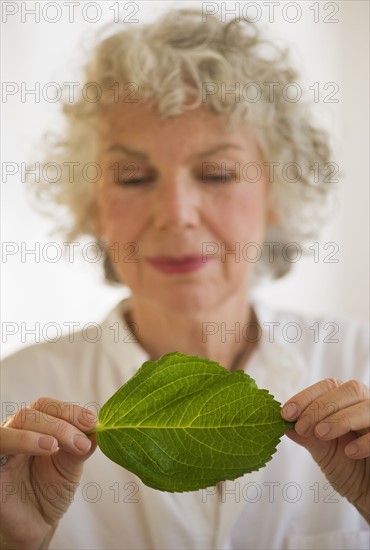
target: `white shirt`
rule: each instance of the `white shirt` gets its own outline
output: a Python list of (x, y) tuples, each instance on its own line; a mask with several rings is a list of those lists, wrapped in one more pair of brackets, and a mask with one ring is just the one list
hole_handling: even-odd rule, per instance
[[(212, 488), (186, 493), (167, 493), (154, 490), (146, 486), (134, 475), (112, 462), (98, 449), (85, 464), (79, 488), (68, 511), (62, 519), (49, 548), (58, 549), (279, 549), (369, 549), (369, 532), (367, 524), (354, 507), (332, 489), (308, 452), (284, 436), (272, 460), (261, 470), (222, 484), (219, 490)], [(130, 298), (121, 302), (108, 316), (101, 326), (101, 336), (93, 344), (96, 334), (79, 333), (68, 335), (53, 343), (44, 343), (21, 350), (2, 362), (2, 416), (10, 414), (43, 395), (93, 408), (100, 406), (150, 358), (134, 339), (124, 322), (123, 313), (130, 308)], [(282, 403), (302, 389), (324, 378), (333, 376), (345, 380), (352, 378), (367, 381), (369, 352), (367, 329), (362, 323), (309, 319), (290, 313), (277, 313), (258, 303), (255, 307), (262, 330), (260, 341), (244, 369), (256, 380), (259, 388), (266, 388)], [(236, 335), (225, 335), (236, 339)]]

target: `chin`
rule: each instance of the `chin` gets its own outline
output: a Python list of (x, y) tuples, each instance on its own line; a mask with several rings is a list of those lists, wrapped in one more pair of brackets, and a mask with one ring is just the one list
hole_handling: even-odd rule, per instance
[(176, 289), (172, 288), (167, 290), (162, 293), (158, 293), (153, 299), (161, 301), (158, 305), (164, 309), (168, 309), (173, 314), (175, 310), (179, 314), (184, 316), (199, 317), (199, 316), (203, 317), (212, 311), (219, 299), (215, 300), (215, 295), (212, 299), (211, 293), (203, 288), (192, 288)]

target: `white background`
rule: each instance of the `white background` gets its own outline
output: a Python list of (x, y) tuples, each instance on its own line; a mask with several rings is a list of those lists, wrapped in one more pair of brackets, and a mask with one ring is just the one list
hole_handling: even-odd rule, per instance
[[(368, 319), (369, 232), (368, 189), (369, 113), (368, 108), (369, 86), (369, 5), (367, 1), (301, 2), (281, 2), (275, 9), (274, 21), (269, 24), (267, 2), (260, 2), (263, 16), (261, 21), (270, 27), (270, 32), (292, 46), (293, 59), (301, 70), (306, 88), (317, 81), (322, 92), (317, 108), (318, 115), (330, 129), (335, 141), (335, 161), (345, 175), (340, 181), (340, 194), (334, 217), (323, 231), (319, 245), (320, 259), (316, 264), (312, 255), (296, 264), (292, 273), (281, 281), (269, 284), (258, 290), (258, 295), (268, 302), (284, 309), (292, 309), (311, 314)], [(1, 318), (3, 331), (1, 353), (5, 356), (22, 346), (35, 343), (35, 335), (24, 333), (38, 322), (41, 328), (49, 323), (77, 322), (81, 329), (85, 323), (101, 320), (120, 297), (127, 294), (127, 289), (109, 287), (103, 281), (102, 271), (99, 266), (81, 259), (72, 263), (64, 260), (53, 263), (28, 255), (23, 262), (20, 252), (10, 256), (2, 256)], [(68, 11), (64, 2), (40, 2), (40, 22), (26, 10), (34, 9), (36, 2), (2, 2), (2, 82), (25, 83), (29, 89), (37, 82), (42, 86), (51, 81), (61, 83), (80, 79), (80, 68), (84, 62), (83, 49), (88, 50), (90, 35), (106, 22), (113, 22), (113, 1), (99, 2), (103, 16), (95, 23), (83, 19), (82, 11), (87, 2), (81, 2), (75, 9), (75, 22), (68, 22)], [(40, 140), (44, 132), (57, 129), (61, 123), (60, 105), (42, 101), (37, 104), (31, 95), (22, 103), (20, 94), (2, 99), (2, 162), (28, 162), (42, 158), (39, 149)], [(2, 243), (32, 249), (38, 241), (41, 250), (50, 241), (62, 243), (64, 239), (49, 235), (54, 224), (33, 210), (19, 174), (5, 180), (3, 172), (2, 185)], [(167, 10), (183, 5), (199, 6), (202, 2), (137, 2), (139, 10), (135, 17), (144, 22)], [(339, 85), (338, 103), (328, 104), (321, 101), (327, 94), (322, 87), (330, 81)], [(340, 250), (335, 256), (339, 263), (324, 263), (324, 258), (330, 250), (323, 251), (326, 242), (336, 242)], [(228, 8), (250, 6), (248, 15), (255, 17), (253, 2), (228, 2)], [(51, 4), (59, 4), (62, 16), (59, 22), (52, 23), (47, 20), (55, 17), (56, 11)], [(294, 24), (296, 10), (293, 3), (302, 9), (302, 18)], [(97, 12), (91, 6), (85, 18), (92, 20)], [(13, 15), (5, 15), (14, 6), (19, 10)], [(6, 334), (12, 322), (15, 334)], [(221, 3), (212, 2), (216, 6), (221, 17)], [(324, 22), (325, 18), (340, 20), (334, 23)]]

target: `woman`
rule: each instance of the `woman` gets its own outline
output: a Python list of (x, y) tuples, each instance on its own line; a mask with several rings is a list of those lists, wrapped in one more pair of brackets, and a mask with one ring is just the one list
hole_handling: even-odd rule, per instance
[[(282, 276), (289, 265), (276, 250), (273, 263), (264, 254), (258, 262), (246, 261), (229, 252), (241, 246), (310, 238), (326, 214), (327, 183), (313, 184), (311, 164), (323, 167), (330, 157), (325, 134), (312, 126), (307, 108), (277, 96), (271, 103), (267, 89), (255, 104), (222, 92), (223, 84), (296, 81), (296, 74), (287, 67), (284, 52), (264, 57), (254, 25), (247, 22), (222, 24), (214, 16), (204, 23), (200, 12), (187, 10), (167, 15), (157, 23), (121, 32), (102, 41), (87, 69), (87, 82), (98, 84), (103, 92), (99, 103), (82, 100), (65, 109), (69, 122), (68, 135), (52, 158), (61, 164), (77, 162), (72, 184), (66, 171), (58, 186), (44, 188), (59, 203), (69, 206), (74, 222), (69, 238), (86, 233), (94, 235), (105, 254), (106, 279), (128, 285), (132, 294), (109, 314), (95, 342), (82, 333), (20, 351), (3, 362), (3, 378), (6, 421), (1, 430), (2, 530), (3, 548), (172, 548), (366, 548), (368, 538), (369, 504), (369, 393), (364, 383), (367, 357), (365, 332), (360, 326), (341, 324), (341, 341), (330, 347), (309, 337), (312, 320), (271, 311), (251, 302), (250, 289), (263, 273)], [(95, 424), (95, 411), (148, 359), (156, 359), (172, 350), (212, 358), (230, 370), (242, 368), (284, 403), (283, 417), (297, 422), (266, 469), (202, 491), (180, 494), (161, 493), (143, 485), (137, 477), (107, 460), (96, 448), (94, 438), (85, 435)], [(300, 326), (303, 336), (294, 347), (276, 334), (271, 339), (271, 328), (288, 321)], [(303, 172), (298, 181), (269, 172), (273, 163), (295, 163)], [(93, 160), (102, 168), (95, 185), (84, 181), (82, 167)], [(343, 380), (350, 361), (354, 380)], [(255, 167), (255, 177), (244, 168)], [(21, 378), (23, 391), (16, 387)]]

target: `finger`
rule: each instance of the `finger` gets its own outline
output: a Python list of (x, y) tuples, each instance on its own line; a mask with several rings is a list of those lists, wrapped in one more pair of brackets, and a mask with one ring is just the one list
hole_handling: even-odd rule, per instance
[(353, 459), (362, 459), (370, 457), (370, 431), (364, 435), (358, 438), (347, 445), (344, 450), (347, 456)]
[(64, 402), (48, 397), (41, 397), (31, 404), (30, 407), (41, 412), (64, 420), (80, 429), (82, 431), (92, 430), (97, 421), (97, 415), (90, 410), (73, 403)]
[(340, 410), (316, 425), (315, 430), (315, 435), (322, 439), (329, 440), (337, 438), (347, 433), (362, 430), (370, 427), (370, 414), (369, 401), (367, 400)]
[[(5, 429), (10, 428), (35, 432), (44, 436), (51, 436), (56, 439), (60, 448), (68, 452), (75, 454), (85, 454), (91, 449), (91, 441), (83, 432), (68, 422), (57, 417), (46, 414), (34, 409), (24, 408), (19, 411), (10, 421)], [(17, 450), (17, 453), (21, 454), (21, 450)]]
[(307, 407), (313, 403), (315, 399), (336, 388), (344, 382), (334, 378), (328, 378), (312, 385), (296, 394), (285, 403), (282, 409), (282, 415), (284, 419), (291, 421), (296, 421), (298, 418)]
[[(47, 397), (41, 397), (32, 403), (27, 409), (34, 409), (57, 418), (60, 418), (74, 425), (82, 431), (87, 431), (92, 429), (95, 425), (97, 421), (97, 416), (93, 411), (75, 404), (61, 401)], [(8, 427), (11, 423), (13, 417), (9, 417), (3, 425)]]
[(48, 436), (42, 436), (38, 433), (28, 431), (2, 427), (0, 430), (0, 454), (3, 455), (22, 454), (33, 455), (50, 455), (58, 449), (58, 442), (54, 437)]
[(309, 436), (314, 433), (315, 426), (323, 420), (327, 419), (326, 425), (330, 421), (334, 414), (345, 408), (369, 398), (369, 390), (362, 382), (351, 381), (335, 386), (339, 381), (332, 379), (326, 379), (314, 385), (299, 393), (286, 404), (284, 408), (285, 415), (287, 410), (292, 411), (292, 407), (297, 406), (300, 410), (295, 427), (296, 432), (301, 435)]

